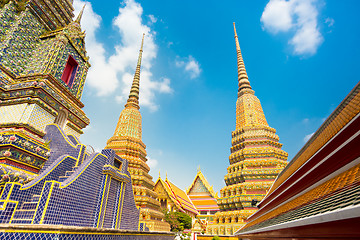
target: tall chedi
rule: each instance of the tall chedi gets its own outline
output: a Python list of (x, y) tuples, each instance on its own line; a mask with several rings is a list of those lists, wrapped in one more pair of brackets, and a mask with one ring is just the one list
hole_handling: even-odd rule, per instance
[(263, 199), (275, 179), (285, 166), (288, 154), (281, 149), (282, 145), (279, 141), (279, 137), (276, 134), (276, 130), (268, 125), (259, 100), (254, 94), (249, 81), (242, 56), (234, 22), (235, 39), (237, 55), (238, 73), (238, 98), (236, 104), (236, 129), (232, 133), (232, 142), (231, 153), (229, 159), (230, 165), (227, 169), (227, 173), (224, 178), (226, 186), (220, 190), (221, 197), (217, 200), (221, 212), (216, 213), (213, 225), (208, 226), (207, 232), (213, 234), (232, 235), (241, 227), (245, 224), (246, 219), (257, 210), (256, 204)]
[(140, 222), (146, 223), (146, 225), (150, 231), (169, 231), (170, 227), (168, 223), (163, 221), (164, 215), (160, 210), (160, 204), (157, 198), (157, 193), (153, 191), (155, 183), (152, 181), (152, 177), (149, 174), (150, 169), (146, 162), (147, 162), (146, 146), (142, 141), (142, 117), (140, 112), (139, 97), (140, 71), (145, 33), (143, 36), (135, 74), (127, 103), (125, 105), (125, 109), (121, 112), (114, 134), (107, 142), (106, 149), (114, 149), (117, 155), (129, 161), (129, 171), (131, 175), (135, 200), (136, 205), (140, 208)]
[[(89, 120), (82, 109), (84, 105), (81, 100), (87, 73), (90, 65), (85, 46), (85, 34), (81, 29), (80, 23), (82, 12), (74, 19), (72, 1), (24, 0), (10, 1), (0, 1), (0, 180), (0, 192), (3, 179), (7, 181), (25, 180), (37, 174), (50, 156), (49, 144), (42, 139), (45, 134), (46, 125), (56, 123), (63, 129), (66, 134), (78, 137), (82, 134), (82, 130), (89, 124)], [(20, 179), (16, 176), (20, 174)]]

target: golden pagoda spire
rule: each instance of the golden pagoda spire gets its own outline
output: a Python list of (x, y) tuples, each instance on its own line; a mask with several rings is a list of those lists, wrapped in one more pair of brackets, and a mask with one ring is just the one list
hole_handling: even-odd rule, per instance
[(144, 39), (145, 33), (143, 33), (143, 36), (140, 50), (136, 69), (132, 85), (130, 92), (129, 97), (125, 106), (125, 107), (132, 106), (138, 109), (140, 109), (139, 102), (139, 92), (140, 76), (140, 72), (142, 56)]
[[(163, 221), (165, 215), (160, 211), (161, 206), (159, 201), (157, 201), (158, 197), (157, 193), (153, 191), (155, 184), (151, 175), (149, 174), (150, 168), (147, 164), (147, 159), (146, 146), (142, 141), (142, 118), (139, 105), (139, 94), (140, 72), (143, 48), (145, 34), (143, 34), (137, 65), (130, 93), (125, 107), (121, 112), (114, 134), (107, 142), (106, 149), (114, 149), (116, 154), (122, 158), (128, 160), (129, 164), (129, 169), (131, 176), (134, 193), (135, 205), (140, 208), (140, 220), (143, 224), (145, 222), (150, 231), (170, 231), (170, 226), (167, 222)], [(159, 172), (159, 180), (161, 180), (160, 171)]]
[[(247, 73), (246, 72), (245, 66), (241, 52), (235, 25), (235, 22), (233, 23), (234, 27), (235, 39), (237, 55), (238, 75), (238, 93), (239, 97), (241, 95), (245, 92), (253, 92), (249, 82)], [(250, 90), (252, 91), (247, 91)]]
[(82, 17), (86, 4), (84, 4), (82, 9), (78, 15), (75, 21), (76, 22), (80, 24), (80, 22), (82, 18)]

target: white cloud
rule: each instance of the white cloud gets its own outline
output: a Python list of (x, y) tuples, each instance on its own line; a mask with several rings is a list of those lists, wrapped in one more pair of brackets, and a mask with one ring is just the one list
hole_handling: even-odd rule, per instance
[(306, 118), (301, 121), (305, 124), (309, 123), (310, 119), (309, 121), (309, 118)]
[(309, 134), (304, 137), (303, 141), (306, 142), (313, 136), (314, 132), (310, 134)]
[(202, 71), (198, 62), (191, 56), (188, 57), (182, 60), (178, 57), (175, 62), (175, 65), (179, 68), (184, 68), (184, 69), (189, 75), (191, 79), (195, 79), (195, 78), (199, 77), (199, 76), (201, 72)]
[(335, 20), (329, 17), (325, 19), (325, 23), (328, 24), (328, 27), (332, 27), (334, 25), (335, 21)]
[(148, 159), (147, 164), (150, 168), (151, 169), (157, 166), (158, 165), (158, 161), (155, 159), (153, 159), (148, 156), (147, 159)]
[(264, 29), (274, 34), (281, 32), (285, 32), (294, 33), (293, 37), (288, 42), (293, 48), (294, 55), (314, 55), (323, 41), (323, 37), (319, 31), (318, 22), (318, 15), (317, 0), (270, 0), (266, 6), (262, 15), (261, 20)]
[(287, 31), (291, 28), (293, 23), (291, 22), (293, 21), (291, 11), (291, 6), (290, 2), (287, 1), (277, 0), (276, 1), (272, 0), (267, 4), (263, 13), (261, 17), (261, 21), (264, 25), (264, 28), (274, 33), (276, 33), (282, 31)]
[(149, 17), (151, 22), (154, 23), (158, 22), (157, 21), (157, 18), (153, 15), (148, 15), (148, 17)]
[[(119, 14), (114, 18), (113, 23), (120, 35), (121, 43), (115, 46), (115, 53), (107, 58), (105, 54), (105, 49), (102, 43), (98, 42), (96, 38), (96, 32), (100, 27), (101, 17), (94, 12), (90, 2), (86, 2), (86, 6), (82, 21), (82, 28), (86, 30), (86, 46), (92, 67), (90, 68), (87, 79), (87, 84), (97, 91), (98, 96), (112, 95), (116, 90), (120, 95), (115, 96), (116, 102), (124, 102), (128, 97), (139, 53), (142, 33), (145, 33), (144, 48), (142, 62), (140, 89), (140, 105), (150, 108), (151, 110), (155, 110), (159, 107), (155, 102), (155, 96), (159, 93), (170, 93), (173, 91), (170, 86), (170, 79), (166, 78), (159, 80), (155, 80), (151, 71), (152, 63), (156, 59), (158, 46), (155, 43), (154, 38), (156, 34), (150, 27), (142, 23), (142, 18), (143, 10), (140, 4), (132, 0), (125, 0), (123, 5), (119, 10)], [(80, 0), (74, 0), (75, 13), (79, 12), (85, 2)], [(149, 15), (152, 22), (156, 22), (156, 17)], [(121, 91), (117, 90), (121, 86)]]

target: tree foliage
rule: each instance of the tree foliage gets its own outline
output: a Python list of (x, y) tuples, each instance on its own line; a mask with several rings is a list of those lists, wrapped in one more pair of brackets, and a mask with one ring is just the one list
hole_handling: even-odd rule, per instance
[(211, 239), (214, 240), (220, 240), (221, 238), (217, 236), (215, 236)]
[(190, 216), (185, 213), (181, 212), (173, 212), (165, 210), (164, 211), (165, 217), (165, 221), (169, 223), (171, 228), (171, 231), (176, 232), (182, 231), (185, 229), (191, 229), (192, 225), (192, 220)]

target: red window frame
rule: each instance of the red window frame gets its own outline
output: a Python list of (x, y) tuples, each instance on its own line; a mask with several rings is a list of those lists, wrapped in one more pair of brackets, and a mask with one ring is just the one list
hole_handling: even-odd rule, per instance
[(70, 87), (71, 87), (75, 78), (76, 73), (78, 66), (78, 64), (74, 58), (70, 55), (69, 56), (65, 66), (63, 73), (61, 78), (63, 82), (64, 82)]

